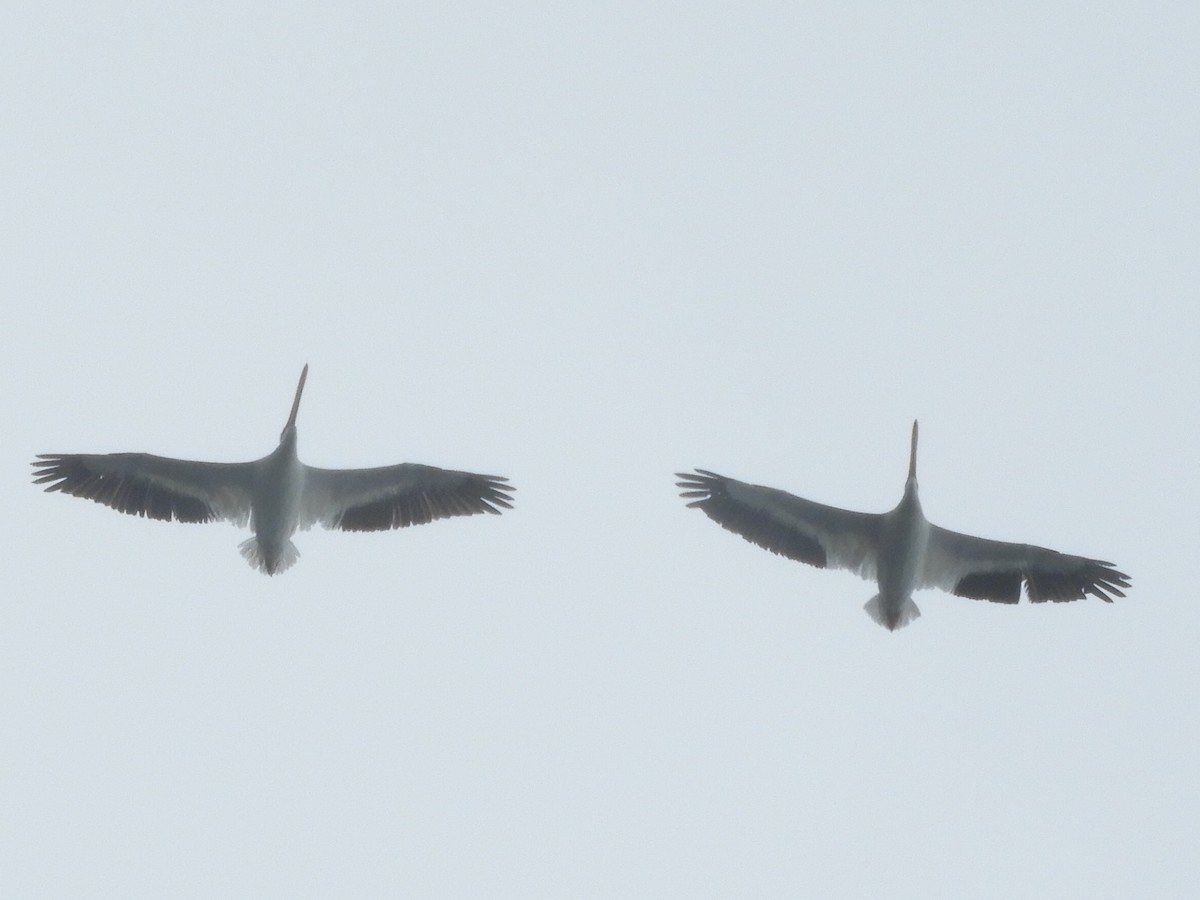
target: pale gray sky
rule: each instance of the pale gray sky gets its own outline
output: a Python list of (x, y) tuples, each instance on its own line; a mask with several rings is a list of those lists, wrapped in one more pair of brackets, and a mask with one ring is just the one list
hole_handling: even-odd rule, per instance
[[(474, 4), (346, 4), (323, 10), (274, 4), (27, 8), (8, 16), (2, 50), (5, 326), (0, 332), (6, 561), (0, 571), (0, 893), (7, 897), (316, 896), (568, 897), (889, 896), (1063, 897), (1194, 896), (1200, 883), (1197, 746), (1197, 398), (1200, 16), (1194, 3)], [(299, 417), (301, 458), (328, 467), (415, 461), (508, 475), (519, 488), (514, 511), (387, 534), (301, 533), (297, 567), (269, 580), (238, 557), (239, 530), (148, 522), (35, 489), (27, 472), (33, 453), (136, 450), (213, 460), (250, 460), (273, 449), (302, 364), (313, 367)], [(883, 511), (901, 495), (911, 419), (922, 420), (922, 501), (931, 520), (958, 530), (1111, 559), (1134, 580), (1125, 602), (1005, 607), (923, 592), (917, 624), (891, 635), (862, 612), (872, 584), (776, 558), (721, 530), (677, 498), (672, 473), (696, 465), (845, 507)]]

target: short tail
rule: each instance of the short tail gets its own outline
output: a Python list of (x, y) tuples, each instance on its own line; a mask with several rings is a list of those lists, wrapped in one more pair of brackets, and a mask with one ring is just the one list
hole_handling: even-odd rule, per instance
[(289, 540), (275, 553), (264, 552), (256, 536), (252, 537), (240, 543), (239, 548), (242, 555), (252, 567), (265, 574), (272, 575), (284, 572), (296, 562), (299, 556), (299, 552), (293, 543)]
[(891, 631), (901, 628), (912, 622), (920, 616), (920, 610), (911, 598), (905, 598), (898, 609), (893, 610), (886, 608), (877, 594), (865, 604), (864, 609), (875, 622)]

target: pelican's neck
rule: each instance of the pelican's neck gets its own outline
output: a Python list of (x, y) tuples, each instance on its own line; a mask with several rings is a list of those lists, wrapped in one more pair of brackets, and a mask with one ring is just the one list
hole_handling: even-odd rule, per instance
[(293, 459), (297, 457), (297, 428), (293, 425), (287, 425), (283, 430), (280, 436), (280, 441), (279, 445), (272, 455), (277, 458), (284, 455)]
[(920, 510), (920, 504), (918, 494), (918, 483), (916, 473), (917, 436), (917, 423), (915, 420), (913, 424), (909, 469), (904, 492), (904, 496), (901, 502), (901, 506), (905, 506)]
[(295, 425), (302, 394), (305, 384), (308, 371), (308, 366), (306, 363), (302, 370), (289, 417), (282, 432), (280, 437), (281, 445), (288, 439), (289, 431), (293, 448), (295, 444)]
[(908, 475), (908, 480), (915, 483), (916, 479), (916, 464), (918, 436), (918, 422), (914, 420), (912, 431), (911, 442), (910, 463)]

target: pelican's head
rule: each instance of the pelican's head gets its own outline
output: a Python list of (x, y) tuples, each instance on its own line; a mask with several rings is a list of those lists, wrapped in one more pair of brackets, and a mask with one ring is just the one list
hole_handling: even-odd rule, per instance
[(914, 420), (912, 429), (910, 462), (908, 479), (912, 481), (916, 481), (916, 464), (918, 433), (918, 421)]
[(295, 424), (302, 393), (304, 388), (308, 370), (308, 366), (306, 363), (301, 373), (298, 385), (289, 417), (280, 436), (281, 443), (290, 433), (294, 434)]

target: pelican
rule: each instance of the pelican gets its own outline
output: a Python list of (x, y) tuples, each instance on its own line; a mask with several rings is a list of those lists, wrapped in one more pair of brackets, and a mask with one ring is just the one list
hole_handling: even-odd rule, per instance
[(903, 498), (893, 510), (879, 515), (826, 506), (773, 488), (746, 483), (698, 468), (694, 473), (677, 473), (681, 495), (723, 527), (772, 552), (814, 566), (846, 569), (877, 583), (879, 592), (863, 607), (874, 621), (893, 631), (915, 620), (921, 613), (910, 595), (915, 589), (938, 588), (962, 597), (1016, 605), (1023, 583), (1031, 603), (1075, 601), (1090, 594), (1110, 603), (1129, 586), (1129, 577), (1113, 568), (1113, 563), (1058, 552), (1036, 546), (988, 540), (943, 529), (927, 521), (919, 503), (916, 470), (918, 424), (913, 421), (910, 462)]
[(49, 492), (58, 491), (104, 504), (121, 512), (165, 521), (204, 522), (224, 519), (255, 533), (238, 547), (251, 566), (270, 576), (284, 572), (300, 555), (290, 538), (298, 528), (307, 529), (316, 524), (345, 531), (377, 531), (428, 523), (436, 519), (481, 513), (497, 514), (512, 506), (508, 479), (409, 463), (369, 469), (332, 470), (306, 466), (298, 460), (296, 418), (308, 371), (305, 364), (278, 448), (259, 460), (241, 463), (196, 462), (138, 453), (92, 454), (41, 454), (34, 462), (33, 480)]

